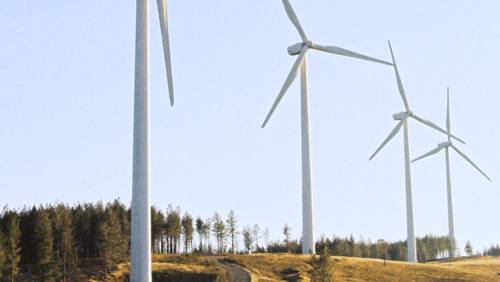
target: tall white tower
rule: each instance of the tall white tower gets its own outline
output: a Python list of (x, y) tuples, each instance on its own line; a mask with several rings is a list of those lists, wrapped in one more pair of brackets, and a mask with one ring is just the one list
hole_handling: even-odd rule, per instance
[(303, 254), (315, 253), (313, 207), (313, 198), (311, 168), (310, 131), (308, 95), (307, 54), (310, 49), (312, 49), (332, 54), (350, 57), (379, 63), (393, 66), (391, 63), (335, 46), (325, 46), (314, 43), (310, 41), (301, 25), (297, 16), (289, 0), (282, 0), (286, 12), (293, 25), (295, 26), (302, 40), (303, 41), (288, 47), (288, 55), (298, 56), (266, 118), (261, 127), (265, 127), (276, 108), (287, 91), (300, 72), (301, 82), (301, 143), (302, 165), (302, 250)]
[[(134, 112), (133, 155), (133, 179), (131, 211), (132, 215), (131, 234), (131, 282), (148, 282), (152, 281), (151, 266), (151, 230), (149, 176), (149, 28), (149, 0), (137, 0), (136, 29), (135, 64)], [(174, 103), (173, 83), (167, 19), (166, 0), (157, 0), (163, 47), (170, 102), (171, 107)]]
[(136, 27), (135, 64), (134, 112), (133, 155), (133, 179), (131, 213), (131, 281), (136, 282), (148, 282), (152, 281), (151, 267), (151, 230), (150, 207), (149, 172), (149, 62), (149, 33), (148, 29), (149, 15), (149, 9), (148, 0), (137, 0)]

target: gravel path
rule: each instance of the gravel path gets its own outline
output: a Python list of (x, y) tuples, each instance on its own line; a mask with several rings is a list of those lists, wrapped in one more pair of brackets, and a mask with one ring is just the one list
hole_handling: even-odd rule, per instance
[(229, 262), (228, 261), (223, 259), (216, 260), (220, 266), (225, 269), (228, 276), (228, 278), (227, 276), (229, 282), (251, 282), (251, 276), (244, 268), (237, 264)]

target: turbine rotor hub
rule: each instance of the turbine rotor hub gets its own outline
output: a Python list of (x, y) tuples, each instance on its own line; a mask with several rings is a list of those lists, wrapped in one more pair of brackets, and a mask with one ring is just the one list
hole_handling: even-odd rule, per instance
[(312, 41), (309, 41), (305, 42), (300, 42), (290, 46), (287, 49), (289, 55), (294, 56), (299, 55), (305, 47), (310, 48), (314, 45), (313, 44)]
[(450, 141), (446, 141), (448, 142), (443, 142), (438, 144), (438, 147), (442, 148), (446, 148), (452, 145), (452, 142)]
[(411, 112), (400, 112), (395, 114), (394, 113), (393, 118), (394, 120), (399, 121), (407, 119), (410, 115), (409, 113)]

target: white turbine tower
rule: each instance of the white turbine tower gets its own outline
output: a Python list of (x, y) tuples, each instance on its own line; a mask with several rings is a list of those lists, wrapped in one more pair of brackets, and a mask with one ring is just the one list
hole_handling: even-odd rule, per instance
[(375, 62), (389, 65), (393, 65), (388, 62), (367, 56), (334, 46), (324, 46), (316, 44), (309, 40), (304, 31), (289, 1), (287, 0), (282, 0), (284, 6), (289, 18), (297, 29), (303, 41), (293, 45), (288, 48), (289, 55), (299, 55), (268, 114), (262, 126), (265, 127), (282, 98), (290, 86), (297, 76), (300, 68), (301, 74), (301, 124), (302, 146), (302, 213), (303, 235), (303, 253), (315, 253), (313, 226), (313, 203), (311, 181), (310, 139), (309, 134), (309, 121), (308, 98), (306, 54), (310, 48), (338, 55), (346, 56)]
[(450, 148), (454, 150), (475, 168), (487, 179), (491, 182), (491, 180), (473, 161), (455, 146), (452, 142), (451, 137), (451, 129), (449, 97), (449, 86), (447, 92), (447, 115), (446, 122), (448, 141), (438, 144), (436, 148), (421, 156), (412, 161), (412, 163), (438, 153), (444, 149), (445, 151), (446, 172), (447, 180), (447, 192), (448, 214), (449, 238), (452, 244), (453, 248), (452, 252), (450, 254), (451, 257), (454, 257), (456, 248), (455, 243), (454, 219), (453, 214), (452, 191), (451, 184), (450, 161), (449, 154)]
[[(405, 107), (405, 111), (393, 115), (394, 120), (399, 121), (395, 128), (391, 131), (389, 135), (377, 149), (370, 158), (371, 161), (377, 154), (400, 130), (403, 126), (404, 132), (404, 152), (405, 162), (406, 196), (407, 220), (407, 238), (408, 262), (417, 262), (417, 254), (414, 227), (413, 205), (411, 180), (410, 157), (409, 147), (408, 124), (408, 119), (412, 118), (419, 122), (443, 133), (447, 135), (446, 131), (430, 121), (420, 117), (411, 111), (408, 102), (402, 82), (399, 73), (390, 42), (389, 41), (389, 46), (393, 62), (396, 77), (399, 91)], [(450, 136), (463, 143), (463, 141), (452, 135)]]
[[(148, 28), (149, 20), (149, 0), (137, 0), (136, 23), (135, 69), (134, 114), (133, 157), (133, 181), (132, 185), (131, 224), (131, 282), (147, 282), (152, 280), (151, 267), (151, 230), (150, 207), (149, 174), (149, 81), (149, 32)], [(163, 43), (167, 77), (171, 106), (174, 102), (172, 75), (169, 46), (166, 6), (166, 0), (158, 0), (158, 7)]]

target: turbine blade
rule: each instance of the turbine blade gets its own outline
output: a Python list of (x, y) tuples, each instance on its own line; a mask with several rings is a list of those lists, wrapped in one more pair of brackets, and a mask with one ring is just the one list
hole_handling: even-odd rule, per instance
[(390, 41), (389, 42), (389, 46), (393, 63), (394, 68), (397, 80), (398, 88), (400, 94), (403, 101), (405, 107), (408, 112), (410, 110), (408, 101), (406, 95), (401, 79), (394, 55)]
[(371, 156), (368, 160), (372, 160), (385, 145), (399, 132), (405, 120), (401, 120), (390, 133), (386, 139), (383, 142)]
[(289, 18), (294, 25), (298, 31), (303, 41), (307, 43), (308, 39), (303, 28), (302, 27), (298, 18), (289, 0), (282, 0), (284, 6), (287, 14)]
[(425, 158), (438, 153), (439, 152), (444, 148), (442, 147), (438, 147), (421, 156), (412, 160), (412, 163)]
[(271, 108), (264, 121), (261, 128), (265, 127), (284, 95), (289, 88), (293, 81), (294, 81), (298, 74), (299, 68), (301, 65), (305, 57), (305, 55), (308, 49), (307, 47), (304, 47), (299, 55), (292, 68), (276, 99)]
[(487, 179), (491, 182), (492, 181), (477, 165), (466, 155), (456, 147), (453, 145), (451, 145), (452, 148), (468, 162), (475, 168)]
[(371, 57), (358, 53), (342, 48), (334, 46), (325, 46), (314, 44), (313, 44), (311, 48), (330, 53), (338, 55), (350, 57), (369, 61), (375, 62), (392, 66), (393, 64), (389, 62), (375, 58)]
[(174, 97), (173, 80), (171, 60), (170, 47), (168, 29), (168, 20), (167, 13), (166, 0), (157, 0), (159, 16), (162, 38), (164, 54), (166, 73), (168, 85), (170, 102), (172, 107), (174, 103)]
[(450, 111), (450, 100), (449, 89), (449, 85), (447, 88), (447, 113), (446, 124), (447, 128), (448, 138), (451, 139), (451, 128)]
[[(413, 113), (413, 114), (410, 115), (412, 118), (422, 123), (423, 124), (428, 126), (444, 134), (448, 135), (447, 131), (437, 125), (436, 124)], [(465, 142), (459, 138), (453, 135), (451, 135), (451, 137), (460, 142), (464, 144), (465, 144)]]

